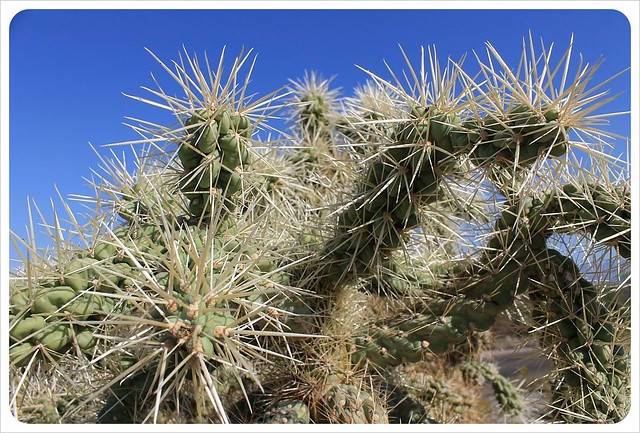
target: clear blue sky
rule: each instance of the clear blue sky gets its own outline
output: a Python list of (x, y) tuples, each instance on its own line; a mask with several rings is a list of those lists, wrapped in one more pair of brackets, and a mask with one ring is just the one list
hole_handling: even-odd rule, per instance
[[(27, 219), (27, 196), (32, 197), (45, 212), (50, 209), (49, 198), (56, 197), (55, 184), (64, 195), (91, 193), (82, 177), (91, 177), (91, 168), (97, 168), (98, 161), (88, 143), (99, 145), (138, 138), (134, 131), (123, 125), (126, 116), (161, 122), (167, 117), (165, 113), (125, 97), (122, 93), (146, 95), (141, 86), (154, 87), (151, 72), (163, 79), (167, 76), (143, 48), (147, 47), (165, 61), (176, 59), (183, 46), (200, 56), (205, 52), (215, 61), (224, 45), (232, 56), (242, 48), (254, 48), (258, 58), (250, 89), (263, 95), (314, 69), (327, 77), (335, 76), (333, 84), (348, 94), (355, 85), (363, 83), (367, 77), (354, 64), (384, 74), (386, 59), (397, 71), (405, 66), (397, 45), (401, 45), (415, 62), (419, 61), (419, 46), (435, 45), (441, 58), (451, 57), (456, 60), (466, 53), (483, 52), (487, 40), (516, 65), (524, 39), (531, 30), (534, 40), (557, 44), (555, 50), (564, 51), (573, 33), (575, 39), (574, 54), (580, 53), (591, 63), (604, 55), (606, 59), (595, 80), (603, 80), (630, 66), (630, 25), (625, 16), (614, 10), (230, 10), (25, 10), (14, 17), (10, 28), (9, 75), (10, 95), (10, 199), (3, 198), (3, 206), (9, 205), (10, 228), (22, 236)], [(612, 93), (624, 92), (608, 111), (629, 110), (630, 74), (611, 82)], [(629, 136), (629, 118), (612, 119), (611, 130)], [(465, 64), (476, 63), (470, 55)]]

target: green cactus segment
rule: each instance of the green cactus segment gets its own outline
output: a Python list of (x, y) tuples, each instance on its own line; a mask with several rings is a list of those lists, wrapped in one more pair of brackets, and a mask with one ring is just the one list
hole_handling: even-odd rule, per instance
[(575, 262), (550, 248), (545, 261), (541, 263), (540, 281), (530, 292), (531, 299), (535, 306), (533, 316), (540, 331), (540, 339), (544, 347), (556, 347), (554, 361), (561, 378), (554, 388), (554, 404), (561, 408), (568, 422), (590, 419), (601, 421), (618, 421), (625, 416), (629, 405), (628, 384), (629, 367), (626, 345), (622, 345), (624, 331), (617, 333), (614, 329), (620, 329), (620, 322), (625, 327), (628, 319), (619, 307), (600, 302), (600, 290), (580, 276), (580, 272)]
[(78, 330), (75, 335), (75, 340), (77, 343), (79, 348), (85, 351), (91, 350), (96, 345), (98, 340), (95, 336), (93, 331), (90, 329), (83, 329), (80, 327), (74, 327)]
[(572, 184), (567, 184), (558, 192), (542, 194), (538, 197), (530, 197), (504, 210), (495, 225), (496, 234), (489, 242), (489, 248), (499, 253), (508, 251), (514, 258), (519, 260), (545, 250), (544, 239), (556, 231), (581, 231), (591, 234), (596, 241), (616, 248), (622, 257), (630, 258), (631, 219), (630, 192), (624, 187), (612, 186), (607, 188), (596, 184), (586, 184), (579, 186)]
[[(416, 422), (425, 423), (451, 422), (452, 421), (437, 419), (444, 413), (458, 417), (467, 413), (472, 407), (473, 390), (469, 391), (455, 387), (444, 377), (439, 377), (426, 371), (423, 372), (416, 368), (411, 374), (402, 378), (402, 384), (398, 390), (400, 395), (391, 401), (401, 397), (408, 400), (402, 403), (406, 412), (400, 415), (409, 416)], [(396, 410), (392, 408), (390, 416), (396, 415)]]
[[(448, 313), (451, 318), (451, 323), (460, 333), (475, 331), (480, 332), (489, 330), (493, 325), (498, 315), (510, 305), (511, 302), (499, 303), (489, 300), (485, 300), (479, 301), (467, 299), (461, 299), (453, 304)], [(508, 295), (510, 300), (513, 295), (513, 291), (509, 290)], [(501, 298), (507, 298), (504, 294)], [(493, 293), (492, 291), (489, 296)]]
[(332, 377), (328, 377), (328, 383), (331, 383), (323, 399), (323, 404), (327, 407), (328, 422), (351, 424), (374, 424), (387, 422), (387, 414), (382, 405), (374, 399), (373, 395), (366, 391), (354, 385), (337, 382), (333, 383)]
[(345, 206), (338, 216), (335, 238), (329, 240), (325, 246), (322, 256), (332, 256), (337, 258), (331, 266), (325, 267), (325, 278), (332, 280), (339, 280), (350, 273), (362, 276), (370, 275), (380, 257), (402, 247), (410, 231), (420, 225), (419, 208), (438, 199), (439, 181), (454, 153), (450, 137), (458, 120), (456, 116), (440, 113), (433, 107), (414, 107), (411, 111), (411, 118), (399, 124), (395, 132), (395, 143), (380, 147), (378, 157), (369, 164), (363, 174), (357, 199)]
[[(91, 349), (95, 345), (96, 341), (92, 332), (82, 326), (74, 325), (65, 319), (56, 321), (52, 316), (38, 315), (32, 315), (21, 319), (11, 324), (11, 328), (9, 332), (12, 342), (10, 353), (10, 358), (18, 365), (25, 365), (21, 363), (25, 355), (24, 351), (33, 347), (40, 346), (54, 352), (62, 354), (71, 348), (74, 340), (78, 343), (78, 347), (83, 350)], [(29, 354), (34, 351), (30, 349)], [(51, 319), (50, 323), (46, 319)]]
[(63, 281), (64, 285), (68, 286), (77, 292), (87, 289), (92, 284), (94, 279), (99, 277), (92, 267), (96, 262), (96, 260), (91, 258), (85, 258), (83, 259), (79, 258), (73, 260), (65, 267)]
[(380, 262), (375, 274), (363, 281), (360, 287), (365, 292), (379, 296), (386, 297), (399, 298), (424, 295), (426, 284), (417, 276), (413, 274), (413, 269), (409, 270), (406, 269), (391, 258), (383, 258)]
[(49, 314), (57, 312), (62, 306), (67, 304), (76, 297), (76, 292), (72, 287), (66, 286), (61, 286), (46, 290), (36, 298), (34, 303), (33, 312), (38, 313), (49, 313)]
[(10, 314), (16, 316), (21, 316), (29, 312), (32, 304), (32, 303), (28, 294), (25, 289), (24, 291), (19, 291), (11, 295), (9, 302), (10, 308)]
[[(108, 249), (109, 253), (100, 260), (80, 255), (59, 268), (62, 276), (53, 283), (31, 289), (33, 301), (28, 300), (24, 291), (18, 291), (11, 297), (14, 303), (23, 305), (19, 315), (12, 319), (10, 335), (14, 346), (27, 343), (61, 354), (75, 348), (85, 351), (92, 349), (97, 341), (93, 335), (93, 331), (86, 328), (79, 322), (100, 319), (114, 311), (115, 301), (107, 296), (126, 281), (125, 276), (132, 273), (131, 268), (126, 263), (115, 263), (117, 256), (111, 257), (114, 250)], [(95, 257), (96, 247), (92, 251)], [(101, 242), (97, 245), (107, 245)]]
[(46, 324), (45, 318), (41, 316), (31, 316), (23, 319), (13, 325), (10, 330), (9, 334), (13, 339), (17, 341), (21, 341), (27, 338), (32, 337), (38, 332), (45, 328)]
[[(115, 242), (100, 239), (88, 252), (80, 253), (65, 263), (59, 264), (57, 272), (58, 278), (44, 278), (48, 283), (30, 289), (31, 296), (27, 297), (27, 288), (18, 289), (12, 296), (12, 309), (21, 314), (14, 317), (11, 324), (11, 338), (17, 344), (28, 343), (61, 354), (75, 348), (85, 351), (92, 349), (97, 343), (92, 331), (78, 323), (82, 321), (99, 320), (110, 314), (114, 309), (116, 301), (108, 296), (118, 290), (127, 290), (127, 285), (132, 283), (130, 277), (140, 279), (136, 275), (137, 271), (121, 256)], [(137, 251), (138, 256), (145, 251), (145, 241), (151, 247), (154, 230), (145, 226), (134, 233), (130, 230), (116, 229), (113, 234), (124, 237), (121, 241), (125, 243), (137, 241), (142, 251)]]
[(36, 293), (36, 297), (31, 311), (36, 314), (55, 315), (59, 316), (68, 315), (80, 320), (84, 320), (93, 314), (94, 309), (96, 302), (90, 294), (76, 294), (73, 288), (66, 286), (59, 286), (51, 288), (42, 288)]
[[(206, 111), (200, 110), (187, 121), (187, 125), (191, 126), (188, 130), (191, 136), (190, 144), (195, 148), (199, 150), (204, 154), (210, 154), (215, 150), (219, 135), (218, 126), (215, 121), (209, 122), (207, 118), (208, 117)], [(197, 125), (201, 125), (198, 127), (194, 127)]]
[(498, 315), (511, 306), (516, 294), (526, 291), (529, 279), (523, 274), (517, 273), (519, 268), (515, 262), (510, 262), (501, 272), (489, 275), (470, 288), (466, 288), (465, 296), (448, 302), (430, 304), (427, 312), (421, 314), (413, 313), (405, 317), (396, 317), (392, 320), (377, 322), (363, 334), (354, 338), (352, 357), (355, 363), (363, 364), (367, 362), (381, 368), (420, 361), (426, 353), (444, 353), (467, 340), (468, 334), (474, 331), (480, 332), (488, 330), (494, 323)]
[(184, 170), (178, 186), (189, 200), (188, 212), (195, 217), (233, 211), (234, 207), (232, 198), (242, 189), (242, 173), (250, 163), (250, 154), (245, 142), (252, 136), (252, 125), (247, 117), (226, 108), (221, 108), (214, 112), (200, 109), (186, 121), (186, 139), (181, 143), (178, 154)]
[(260, 423), (273, 424), (309, 424), (311, 419), (309, 407), (303, 401), (295, 399), (281, 399), (265, 410)]
[(15, 365), (17, 367), (23, 367), (29, 364), (34, 356), (37, 356), (37, 348), (33, 343), (29, 342), (25, 342), (10, 346), (9, 352), (9, 357), (11, 365)]
[(569, 141), (567, 128), (557, 121), (557, 110), (551, 107), (536, 108), (523, 104), (519, 104), (499, 115), (493, 114), (487, 114), (484, 118), (467, 120), (463, 121), (459, 127), (455, 128), (451, 140), (455, 148), (468, 151), (471, 161), (480, 167), (496, 163), (525, 167), (530, 165), (542, 156), (560, 157), (567, 152)]
[(524, 401), (521, 394), (511, 381), (501, 375), (495, 365), (485, 362), (473, 360), (469, 360), (458, 366), (458, 367), (469, 381), (475, 381), (482, 384), (485, 380), (491, 383), (495, 396), (502, 410), (509, 415), (516, 415), (521, 414), (524, 410)]
[(93, 258), (99, 261), (105, 261), (112, 260), (116, 256), (118, 252), (118, 248), (114, 245), (103, 241), (96, 243), (93, 248), (92, 253)]
[(504, 210), (495, 225), (496, 234), (489, 242), (489, 248), (497, 252), (509, 252), (515, 260), (523, 260), (545, 250), (545, 238), (555, 231), (581, 231), (591, 234), (597, 242), (615, 247), (623, 258), (630, 258), (631, 220), (630, 191), (626, 188), (617, 186), (604, 187), (596, 184), (586, 184), (579, 186), (567, 183), (559, 192), (541, 194), (540, 197), (530, 197)]
[(354, 340), (352, 357), (356, 363), (363, 363), (368, 362), (378, 367), (396, 366), (406, 362), (416, 362), (421, 360), (426, 352), (443, 353), (456, 344), (462, 343), (466, 338), (465, 334), (458, 331), (449, 318), (440, 320), (428, 314), (405, 317), (397, 317), (392, 320), (378, 323), (367, 330), (366, 335), (357, 336)]
[(73, 333), (71, 325), (67, 323), (58, 323), (50, 326), (48, 325), (34, 336), (35, 342), (43, 345), (49, 349), (60, 353), (65, 347), (71, 343), (73, 335)]
[(327, 129), (329, 121), (327, 117), (330, 110), (330, 105), (324, 95), (315, 93), (310, 93), (303, 96), (300, 101), (301, 107), (299, 115), (299, 119), (301, 130), (308, 135), (309, 138), (314, 138), (319, 132)]
[(549, 206), (551, 211), (559, 212), (563, 221), (568, 225), (578, 228), (591, 234), (598, 242), (615, 247), (623, 258), (629, 258), (631, 253), (631, 201), (629, 188), (622, 186), (612, 185), (606, 187), (602, 185), (590, 183), (578, 186), (570, 184), (565, 185), (554, 201)]

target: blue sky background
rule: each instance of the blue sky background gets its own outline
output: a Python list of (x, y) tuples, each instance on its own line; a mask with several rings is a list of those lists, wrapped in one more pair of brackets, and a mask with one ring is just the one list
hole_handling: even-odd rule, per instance
[[(593, 63), (602, 55), (607, 59), (594, 80), (598, 83), (630, 66), (630, 25), (625, 16), (616, 10), (192, 10), (25, 10), (14, 17), (10, 28), (9, 75), (10, 94), (9, 199), (3, 198), (3, 206), (9, 205), (10, 229), (23, 236), (27, 222), (27, 197), (34, 199), (50, 222), (50, 198), (56, 198), (55, 185), (63, 195), (92, 193), (83, 177), (90, 177), (92, 168), (98, 168), (98, 160), (89, 146), (135, 139), (138, 134), (123, 124), (129, 116), (162, 123), (168, 114), (125, 97), (122, 93), (147, 96), (140, 86), (155, 87), (150, 73), (167, 83), (166, 74), (144, 48), (148, 48), (166, 62), (176, 59), (183, 47), (201, 57), (206, 52), (215, 64), (222, 47), (226, 45), (228, 54), (235, 56), (242, 47), (254, 49), (258, 56), (250, 90), (264, 95), (313, 70), (327, 77), (336, 76), (332, 83), (346, 94), (368, 77), (355, 64), (386, 76), (385, 59), (397, 72), (405, 66), (398, 45), (402, 45), (415, 65), (420, 59), (420, 46), (436, 45), (441, 61), (451, 56), (455, 61), (468, 52), (466, 66), (476, 65), (471, 53), (476, 50), (484, 58), (485, 42), (489, 41), (515, 66), (520, 55), (523, 40), (531, 30), (536, 43), (542, 37), (547, 45), (553, 42), (559, 56), (574, 35), (574, 55), (581, 53), (586, 61)], [(630, 106), (630, 77), (628, 73), (610, 84), (611, 93), (623, 92), (619, 98), (608, 106), (607, 111), (627, 111)], [(630, 136), (629, 117), (611, 120), (610, 130)]]

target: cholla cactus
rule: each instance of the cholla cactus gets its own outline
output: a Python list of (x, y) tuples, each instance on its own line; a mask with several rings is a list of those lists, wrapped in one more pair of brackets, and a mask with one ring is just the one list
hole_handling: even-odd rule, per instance
[[(46, 368), (62, 389), (71, 387), (68, 369), (82, 370), (82, 384), (71, 392), (78, 404), (67, 403), (46, 418), (62, 422), (85, 420), (90, 409), (98, 422), (171, 422), (354, 423), (481, 421), (479, 403), (465, 397), (463, 390), (484, 379), (490, 381), (503, 410), (513, 415), (523, 409), (523, 394), (491, 364), (478, 362), (496, 319), (506, 316), (533, 335), (554, 366), (548, 377), (549, 420), (616, 422), (629, 410), (629, 279), (623, 279), (631, 252), (630, 195), (627, 168), (605, 152), (601, 116), (592, 113), (610, 99), (590, 84), (597, 66), (582, 68), (572, 80), (568, 76), (571, 47), (555, 68), (548, 50), (537, 56), (531, 40), (515, 70), (488, 44), (488, 62), (479, 61), (482, 82), (467, 75), (461, 61), (441, 65), (434, 49), (423, 51), (418, 69), (407, 60), (408, 72), (386, 79), (372, 73), (353, 98), (343, 98), (315, 73), (293, 83), (289, 94), (274, 93), (254, 101), (246, 95), (249, 76), (239, 77), (249, 55), (240, 55), (224, 74), (225, 55), (214, 72), (202, 68), (196, 56), (163, 66), (183, 93), (182, 98), (152, 90), (153, 99), (136, 98), (168, 110), (177, 123), (162, 128), (149, 121), (135, 128), (145, 142), (132, 173), (118, 158), (103, 158), (104, 175), (95, 180), (94, 212), (84, 225), (70, 212), (73, 227), (65, 232), (57, 216), (50, 233), (56, 249), (42, 252), (27, 239), (24, 269), (12, 279), (10, 309), (12, 408), (20, 419), (35, 421), (27, 408), (42, 405), (34, 396), (33, 374)], [(272, 113), (287, 106), (294, 134), (266, 140)], [(578, 161), (583, 152), (600, 172), (592, 176)], [(406, 366), (433, 365), (419, 378)]]

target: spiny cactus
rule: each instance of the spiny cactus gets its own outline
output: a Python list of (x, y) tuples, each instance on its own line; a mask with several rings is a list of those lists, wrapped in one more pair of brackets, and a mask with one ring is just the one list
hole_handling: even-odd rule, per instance
[(540, 337), (544, 346), (555, 345), (554, 360), (561, 376), (555, 386), (553, 404), (568, 411), (558, 416), (573, 421), (581, 417), (598, 420), (621, 419), (620, 407), (626, 407), (629, 396), (627, 390), (629, 368), (627, 337), (623, 336), (629, 328), (629, 312), (614, 303), (603, 298), (608, 295), (583, 278), (577, 266), (573, 261), (554, 250), (550, 249), (544, 262), (543, 271), (532, 294), (535, 304), (533, 318), (539, 326), (545, 328)]
[[(521, 393), (491, 364), (479, 361), (484, 346), (478, 343), (499, 318), (511, 318), (535, 337), (541, 350), (555, 365), (549, 376), (549, 421), (619, 422), (629, 409), (629, 281), (620, 277), (628, 268), (631, 249), (630, 187), (625, 165), (581, 137), (607, 136), (594, 110), (609, 100), (588, 87), (596, 68), (557, 83), (556, 71), (569, 70), (570, 50), (556, 69), (548, 50), (536, 57), (531, 39), (515, 72), (489, 43), (487, 63), (479, 60), (482, 82), (466, 74), (461, 61), (441, 66), (434, 50), (422, 51), (421, 64), (387, 80), (372, 73), (354, 97), (344, 98), (315, 72), (291, 84), (289, 94), (274, 93), (253, 101), (247, 95), (248, 76), (240, 82), (239, 74), (249, 55), (240, 55), (223, 75), (224, 54), (216, 71), (204, 70), (196, 57), (174, 63), (174, 69), (159, 61), (185, 95), (152, 92), (160, 101), (136, 98), (171, 111), (177, 122), (167, 127), (137, 126), (148, 143), (138, 156), (134, 173), (117, 158), (102, 158), (105, 174), (95, 182), (95, 211), (82, 226), (71, 212), (72, 229), (63, 230), (57, 216), (50, 233), (54, 243), (54, 255), (18, 239), (30, 252), (18, 277), (12, 279), (9, 334), (13, 400), (32, 395), (27, 377), (44, 367), (65, 378), (70, 367), (86, 372), (83, 400), (55, 415), (58, 422), (76, 419), (80, 409), (92, 407), (98, 422), (203, 422), (322, 423), (452, 422), (479, 419), (479, 402), (468, 399), (462, 390), (483, 378), (491, 382), (500, 405), (508, 414), (522, 411)], [(278, 109), (286, 109), (293, 133), (266, 140), (269, 120)], [(577, 162), (579, 152), (587, 153), (596, 175)], [(435, 365), (412, 378), (406, 366)], [(14, 404), (14, 413), (25, 418), (27, 412)]]
[(480, 382), (488, 381), (491, 385), (497, 400), (501, 407), (506, 413), (511, 415), (521, 413), (523, 409), (523, 403), (522, 398), (519, 394), (517, 389), (510, 381), (500, 374), (495, 366), (486, 362), (481, 362), (474, 360), (460, 364), (459, 368), (470, 380), (474, 380)]
[(263, 421), (265, 423), (294, 424), (307, 424), (310, 422), (309, 409), (304, 402), (297, 400), (285, 399), (277, 401), (273, 407), (265, 411)]

